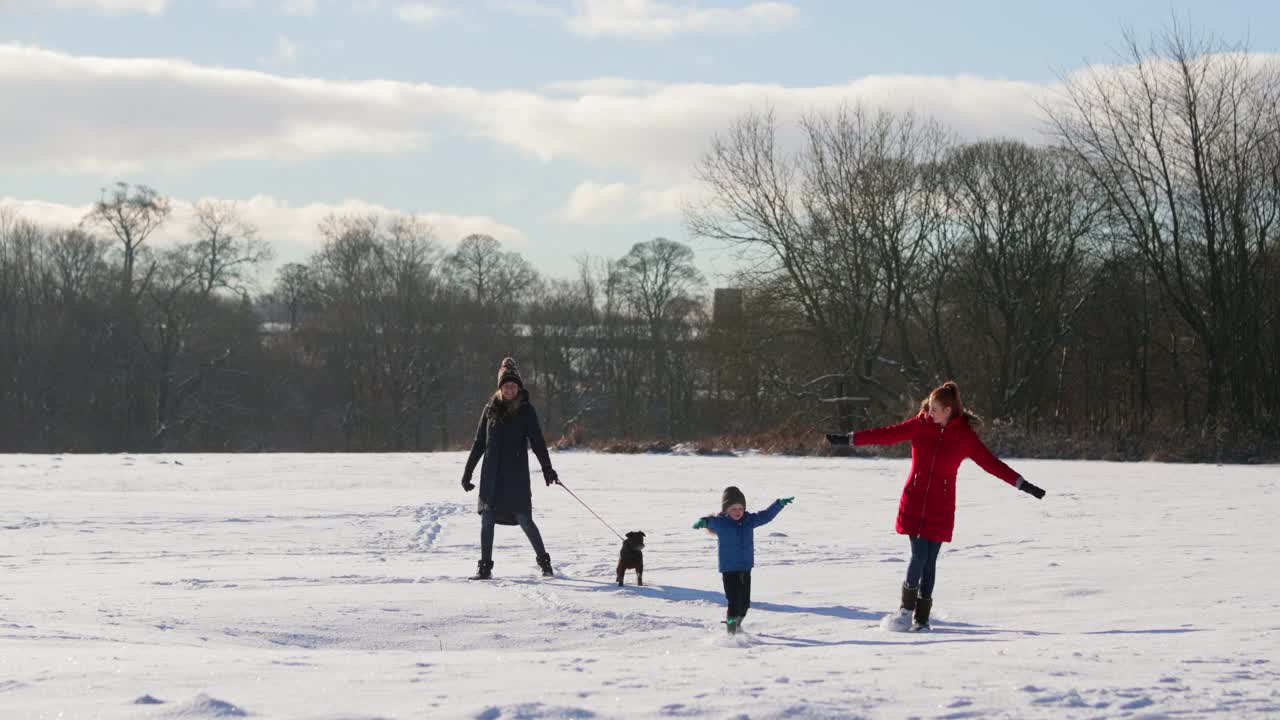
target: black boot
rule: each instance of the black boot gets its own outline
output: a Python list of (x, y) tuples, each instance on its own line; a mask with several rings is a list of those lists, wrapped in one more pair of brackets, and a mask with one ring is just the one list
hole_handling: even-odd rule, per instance
[(910, 587), (904, 584), (901, 589), (901, 601), (900, 608), (910, 611), (914, 611), (917, 606), (917, 598), (918, 588)]
[(554, 576), (553, 569), (551, 565), (551, 560), (549, 554), (545, 553), (537, 557), (537, 563), (541, 570), (543, 577), (550, 577)]
[(912, 627), (912, 631), (926, 631), (930, 630), (929, 619), (932, 603), (932, 598), (919, 598), (915, 607), (914, 614), (914, 621)]
[(487, 580), (492, 578), (491, 572), (494, 565), (493, 561), (478, 561), (478, 573), (470, 578), (472, 580)]

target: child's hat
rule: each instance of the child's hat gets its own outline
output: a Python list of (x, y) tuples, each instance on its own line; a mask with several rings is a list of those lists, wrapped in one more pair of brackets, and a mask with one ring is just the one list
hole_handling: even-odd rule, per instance
[(742, 504), (745, 509), (746, 501), (743, 492), (735, 486), (729, 486), (723, 491), (722, 498), (722, 511), (726, 511), (731, 506), (735, 504)]

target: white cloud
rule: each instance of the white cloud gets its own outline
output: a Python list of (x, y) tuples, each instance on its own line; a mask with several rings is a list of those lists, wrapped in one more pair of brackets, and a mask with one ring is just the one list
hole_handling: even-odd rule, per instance
[(296, 61), (298, 54), (298, 46), (294, 43), (284, 34), (277, 34), (275, 49), (272, 61), (279, 64), (288, 64)]
[(155, 15), (163, 14), (169, 4), (169, 0), (0, 0), (0, 11), (12, 10), (21, 11), (45, 11), (49, 10), (64, 11), (88, 10), (104, 14), (117, 14), (140, 13)]
[(438, 5), (432, 5), (421, 3), (399, 4), (395, 9), (395, 13), (400, 20), (411, 23), (424, 25), (434, 23), (457, 14), (456, 10)]
[(799, 16), (799, 7), (787, 2), (754, 2), (738, 8), (704, 8), (689, 2), (674, 3), (655, 0), (578, 0), (573, 13), (565, 17), (566, 27), (573, 33), (587, 37), (605, 36), (643, 38), (663, 38), (685, 33), (746, 34), (775, 31), (794, 22)]
[(1042, 141), (1040, 113), (1034, 102), (1047, 87), (1029, 83), (987, 80), (970, 76), (869, 76), (845, 84), (809, 87), (748, 84), (725, 85), (685, 83), (645, 88), (631, 85), (618, 94), (593, 92), (563, 99), (525, 93), (502, 93), (482, 96), (477, 102), (494, 109), (467, 117), (471, 132), (517, 148), (546, 161), (568, 158), (593, 167), (630, 169), (645, 183), (668, 183), (685, 178), (693, 162), (705, 151), (713, 134), (724, 131), (745, 111), (772, 108), (781, 128), (794, 127), (801, 114), (860, 103), (876, 108), (934, 116), (963, 137), (1008, 137)]
[(336, 153), (401, 153), (424, 149), (431, 136), (469, 137), (499, 143), (546, 162), (570, 160), (595, 169), (621, 170), (641, 184), (663, 186), (684, 181), (713, 134), (723, 131), (746, 110), (772, 107), (780, 126), (793, 127), (800, 114), (855, 103), (934, 116), (965, 138), (1002, 136), (1039, 141), (1043, 127), (1035, 101), (1048, 86), (967, 76), (868, 76), (844, 84), (804, 87), (752, 84), (663, 84), (615, 79), (555, 84), (556, 93), (521, 90), (495, 91), (381, 80), (344, 82), (197, 65), (174, 59), (121, 59), (71, 55), (26, 46), (0, 45), (0, 97), (19, 112), (0, 113), (0, 158), (7, 169), (118, 174), (145, 169), (177, 170), (221, 160), (292, 159)]
[(556, 94), (579, 95), (634, 95), (654, 92), (664, 87), (661, 83), (650, 81), (616, 77), (602, 77), (579, 81), (566, 81), (549, 83), (544, 87), (548, 92)]
[(567, 15), (564, 11), (541, 0), (496, 0), (493, 5), (498, 9), (510, 13), (527, 17), (545, 17), (565, 19)]
[(317, 12), (317, 4), (316, 0), (282, 0), (280, 4), (280, 12), (285, 15), (311, 17)]
[(0, 113), (0, 156), (8, 168), (98, 173), (123, 173), (145, 168), (183, 168), (223, 159), (292, 158), (336, 152), (393, 152), (414, 149), (426, 141), (420, 113), (403, 99), (404, 87), (376, 82), (355, 84), (283, 77), (262, 72), (197, 66), (185, 61), (168, 59), (119, 59), (79, 56), (26, 47), (0, 45), (0, 93), (9, 108), (22, 107), (24, 111)]
[[(359, 199), (348, 199), (336, 204), (320, 203), (293, 205), (265, 195), (259, 195), (237, 202), (244, 218), (259, 229), (259, 237), (272, 243), (276, 251), (275, 267), (290, 262), (304, 262), (321, 246), (322, 240), (316, 227), (328, 215), (375, 216), (384, 220), (411, 213)], [(486, 216), (461, 215), (439, 212), (423, 212), (415, 215), (433, 228), (436, 238), (447, 249), (470, 233), (488, 233), (512, 248), (527, 245), (527, 237), (521, 230)], [(0, 209), (12, 209), (19, 217), (50, 227), (70, 227), (78, 225), (92, 208), (91, 204), (69, 205), (38, 200), (23, 200), (0, 196)], [(195, 200), (171, 198), (172, 212), (168, 220), (153, 236), (154, 247), (163, 247), (193, 239), (191, 232)]]
[(679, 217), (684, 201), (701, 193), (701, 188), (695, 185), (664, 187), (646, 187), (620, 183), (601, 183), (590, 181), (577, 184), (564, 207), (554, 214), (553, 219), (570, 224), (621, 224)]
[(14, 212), (19, 217), (52, 228), (68, 228), (77, 226), (88, 212), (92, 209), (92, 204), (74, 206), (38, 200), (20, 200), (9, 197), (0, 197), (0, 211)]

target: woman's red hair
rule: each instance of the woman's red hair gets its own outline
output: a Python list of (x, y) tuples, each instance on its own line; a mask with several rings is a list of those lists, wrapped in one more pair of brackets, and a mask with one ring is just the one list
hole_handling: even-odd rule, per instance
[(947, 381), (935, 388), (921, 403), (921, 414), (927, 415), (931, 403), (935, 401), (941, 405), (951, 409), (952, 417), (965, 417), (976, 430), (981, 424), (981, 419), (965, 409), (958, 385), (953, 381)]

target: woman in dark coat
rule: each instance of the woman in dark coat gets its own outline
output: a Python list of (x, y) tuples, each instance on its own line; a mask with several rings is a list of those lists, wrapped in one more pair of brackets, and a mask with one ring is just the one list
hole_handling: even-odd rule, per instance
[(988, 473), (1037, 498), (1043, 498), (1044, 491), (1028, 482), (988, 450), (976, 433), (981, 420), (964, 409), (957, 384), (949, 381), (935, 389), (923, 402), (917, 415), (900, 424), (850, 433), (853, 445), (911, 443), (912, 465), (900, 501), (895, 531), (910, 538), (911, 556), (902, 590), (900, 613), (893, 621), (897, 629), (928, 630), (937, 559), (943, 542), (951, 542), (955, 514), (957, 469), (965, 459), (971, 459)]
[(498, 390), (486, 405), (479, 422), (472, 450), (467, 461), (462, 482), (463, 489), (469, 493), (474, 487), (472, 477), (476, 464), (482, 460), (478, 504), (478, 512), (481, 517), (481, 559), (478, 564), (478, 574), (471, 579), (490, 579), (493, 566), (492, 555), (495, 524), (520, 525), (535, 551), (537, 563), (545, 577), (553, 575), (549, 554), (545, 550), (540, 533), (532, 517), (531, 493), (527, 451), (531, 447), (539, 462), (547, 487), (559, 481), (552, 466), (536, 412), (531, 404), (513, 359), (508, 357), (503, 360), (498, 374)]

